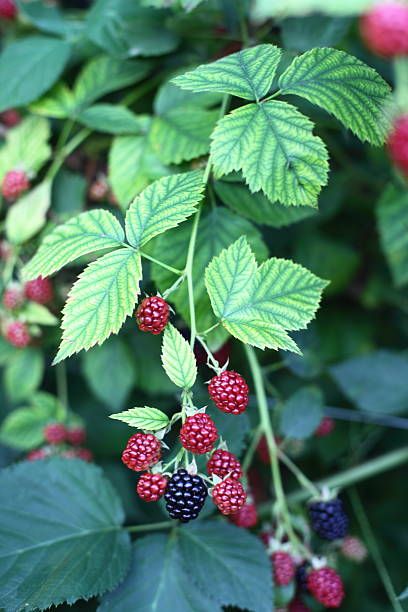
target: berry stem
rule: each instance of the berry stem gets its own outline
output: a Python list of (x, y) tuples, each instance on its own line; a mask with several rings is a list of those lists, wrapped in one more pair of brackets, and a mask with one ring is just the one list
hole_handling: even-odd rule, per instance
[(66, 367), (65, 362), (61, 362), (56, 365), (55, 373), (56, 371), (56, 380), (57, 394), (60, 401), (64, 409), (64, 414), (66, 418), (68, 409), (68, 389), (67, 380)]
[(220, 366), (219, 362), (215, 359), (211, 351), (201, 336), (197, 335), (197, 339), (200, 343), (207, 354), (209, 363), (208, 362), (209, 367), (210, 367), (215, 370), (217, 374), (220, 372)]
[(131, 533), (136, 533), (150, 531), (156, 531), (160, 530), (171, 529), (174, 525), (174, 521), (163, 521), (163, 522), (141, 525), (135, 525), (127, 527), (126, 526), (126, 530)]
[(319, 496), (320, 494), (320, 490), (302, 471), (281, 449), (278, 449), (279, 458), (288, 468), (295, 476), (302, 487), (311, 494), (312, 497)]
[(211, 331), (215, 330), (220, 324), (221, 323), (217, 322), (209, 328), (204, 331), (198, 334), (203, 338), (208, 335)]
[(187, 280), (189, 306), (191, 335), (190, 336), (190, 347), (193, 349), (195, 342), (197, 332), (196, 325), (196, 320), (194, 296), (193, 275), (192, 277), (193, 269), (194, 255), (199, 222), (201, 213), (201, 205), (197, 211), (194, 217), (193, 225), (188, 248), (185, 272)]
[(356, 517), (359, 524), (369, 551), (376, 566), (377, 570), (394, 611), (395, 612), (403, 612), (403, 609), (397, 598), (389, 573), (382, 557), (372, 529), (356, 489), (353, 487), (349, 492), (350, 500)]
[(144, 258), (171, 272), (175, 274), (180, 276), (185, 275), (183, 271), (172, 267), (160, 261), (149, 255), (144, 252), (140, 251), (140, 255)]
[(254, 349), (250, 345), (244, 345), (251, 371), (254, 382), (258, 405), (260, 420), (260, 425), (266, 438), (270, 458), (272, 478), (277, 502), (277, 507), (280, 514), (288, 536), (295, 550), (299, 550), (300, 543), (293, 529), (291, 522), (284, 491), (280, 472), (278, 454), (278, 448), (275, 440), (271, 421), (269, 413), (262, 372)]

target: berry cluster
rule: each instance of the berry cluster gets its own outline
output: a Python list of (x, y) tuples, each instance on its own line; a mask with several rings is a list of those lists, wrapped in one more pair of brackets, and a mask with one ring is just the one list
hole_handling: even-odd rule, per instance
[(44, 427), (43, 434), (45, 444), (41, 447), (32, 451), (27, 455), (27, 459), (31, 461), (42, 459), (57, 455), (66, 458), (79, 458), (90, 463), (93, 459), (92, 451), (82, 446), (86, 439), (86, 432), (84, 428), (80, 426), (71, 426), (67, 427), (64, 423), (58, 422), (51, 422)]

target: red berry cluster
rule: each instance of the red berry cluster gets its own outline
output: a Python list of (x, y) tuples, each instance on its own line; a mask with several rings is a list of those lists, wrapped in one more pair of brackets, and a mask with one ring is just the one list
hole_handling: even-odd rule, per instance
[(129, 439), (126, 447), (122, 454), (122, 462), (130, 469), (136, 471), (143, 471), (148, 469), (159, 461), (161, 454), (161, 444), (157, 437), (150, 433), (136, 433)]
[(144, 332), (149, 332), (155, 335), (159, 334), (163, 331), (167, 324), (169, 319), (169, 313), (170, 311), (169, 306), (165, 300), (159, 296), (152, 296), (144, 299), (140, 304), (136, 312), (136, 319), (140, 330)]
[(222, 514), (226, 515), (235, 514), (242, 508), (246, 501), (247, 496), (243, 487), (240, 482), (231, 478), (227, 478), (215, 486), (212, 491), (212, 497), (214, 502)]
[(148, 473), (150, 472), (142, 474), (137, 485), (137, 493), (141, 499), (147, 502), (154, 502), (159, 500), (164, 495), (168, 481), (167, 477), (159, 473)]
[(218, 437), (218, 433), (214, 422), (210, 416), (205, 413), (197, 413), (188, 417), (187, 417), (180, 431), (180, 442), (185, 449), (195, 454), (204, 454), (211, 451)]
[(27, 460), (33, 461), (56, 455), (66, 458), (79, 458), (85, 461), (89, 462), (93, 460), (92, 452), (88, 449), (81, 446), (86, 441), (86, 432), (84, 428), (80, 426), (71, 426), (67, 427), (64, 423), (58, 422), (52, 422), (45, 426), (43, 432), (44, 441), (46, 445), (38, 449), (31, 451), (27, 456)]

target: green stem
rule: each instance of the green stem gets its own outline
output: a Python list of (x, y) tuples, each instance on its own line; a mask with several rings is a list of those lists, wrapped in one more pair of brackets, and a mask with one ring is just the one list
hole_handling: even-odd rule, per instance
[(278, 449), (279, 458), (288, 468), (295, 476), (300, 484), (305, 490), (309, 491), (312, 497), (319, 496), (320, 492), (318, 488), (314, 484), (311, 480), (309, 480), (305, 474), (300, 469), (282, 450)]
[(275, 439), (270, 418), (262, 373), (260, 366), (253, 348), (248, 345), (244, 345), (254, 382), (255, 390), (257, 398), (261, 429), (266, 438), (270, 458), (272, 478), (277, 502), (277, 506), (289, 539), (296, 550), (299, 549), (300, 544), (292, 526), (284, 492), (279, 466), (278, 449)]
[(198, 334), (202, 337), (204, 337), (207, 335), (212, 331), (217, 328), (220, 324), (221, 323), (217, 322), (209, 328), (204, 331)]
[(265, 366), (262, 368), (264, 373), (267, 374), (273, 373), (282, 369), (286, 367), (286, 364), (283, 362), (278, 362)]
[(397, 598), (389, 573), (383, 559), (372, 529), (359, 496), (354, 487), (349, 491), (349, 495), (353, 508), (354, 512), (358, 521), (369, 551), (376, 566), (377, 570), (394, 611), (395, 612), (403, 612), (403, 609)]
[(264, 103), (269, 101), (277, 97), (282, 94), (282, 90), (278, 89), (280, 90), (278, 90), (269, 96), (261, 100), (261, 103)]
[(242, 463), (242, 469), (245, 474), (248, 470), (252, 462), (253, 457), (255, 453), (256, 449), (263, 434), (262, 426), (258, 426), (254, 433), (250, 444), (247, 450)]
[(162, 521), (164, 522), (152, 523), (154, 524), (137, 525), (126, 527), (126, 530), (131, 533), (139, 533), (143, 532), (170, 529), (175, 525), (174, 521)]
[(187, 280), (188, 294), (191, 333), (190, 338), (190, 345), (193, 350), (197, 332), (196, 325), (196, 318), (194, 298), (193, 267), (194, 255), (199, 222), (201, 213), (201, 205), (195, 215), (188, 248), (185, 271)]
[(127, 94), (122, 100), (121, 104), (124, 106), (130, 106), (143, 97), (152, 90), (159, 84), (165, 80), (165, 76), (169, 72), (162, 72), (150, 78), (138, 87)]
[(168, 265), (141, 251), (140, 250), (140, 255), (144, 258), (171, 272), (177, 275), (181, 276), (185, 273), (183, 271), (172, 267)]
[(46, 179), (51, 181), (59, 171), (66, 157), (67, 157), (88, 137), (92, 130), (87, 129), (83, 129), (75, 135), (57, 154), (47, 173)]
[(220, 366), (219, 362), (215, 359), (212, 353), (207, 345), (203, 339), (203, 338), (198, 335), (197, 334), (197, 339), (200, 343), (205, 351), (208, 357), (208, 361), (213, 365), (209, 367), (212, 367), (218, 374), (220, 371)]
[(68, 409), (68, 390), (67, 381), (66, 366), (65, 362), (59, 362), (56, 367), (56, 378), (57, 394), (59, 399), (61, 403), (64, 408), (66, 418)]

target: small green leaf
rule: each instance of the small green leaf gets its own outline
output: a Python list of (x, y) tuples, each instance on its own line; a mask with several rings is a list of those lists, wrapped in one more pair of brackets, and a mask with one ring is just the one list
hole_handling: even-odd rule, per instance
[(203, 174), (200, 170), (181, 174), (171, 175), (157, 180), (145, 189), (132, 203), (128, 209), (126, 216), (126, 235), (130, 244), (137, 248), (141, 247), (154, 237), (180, 224), (196, 211), (196, 207), (200, 201), (204, 190)]
[(35, 390), (40, 386), (43, 377), (44, 369), (44, 359), (40, 350), (32, 347), (18, 350), (12, 357), (6, 367), (4, 373), (4, 379), (6, 391), (9, 398), (14, 402), (20, 401), (30, 397)]
[(293, 331), (305, 328), (313, 318), (318, 307), (322, 291), (327, 283), (304, 268), (288, 260), (273, 258), (266, 261), (258, 268), (253, 254), (245, 238), (242, 237), (214, 258), (206, 269), (205, 282), (214, 313), (230, 333), (242, 341), (260, 348), (279, 348), (299, 352), (295, 342), (288, 336), (287, 331)]
[(191, 71), (174, 78), (173, 82), (182, 88), (196, 92), (211, 91), (226, 93), (248, 100), (258, 100), (268, 93), (270, 88), (282, 53), (279, 48), (270, 44), (262, 44), (257, 46), (229, 55), (210, 64), (202, 65)]
[(93, 130), (113, 134), (123, 134), (140, 133), (144, 127), (144, 121), (142, 116), (142, 122), (140, 118), (124, 106), (109, 104), (96, 104), (84, 110), (79, 115), (77, 120)]
[(48, 181), (44, 181), (23, 196), (9, 209), (6, 219), (6, 233), (9, 240), (15, 244), (22, 244), (31, 238), (40, 231), (45, 224), (46, 220), (46, 214), (51, 204), (51, 183)]
[(284, 403), (281, 414), (280, 421), (280, 429), (282, 434), (290, 438), (302, 440), (310, 436), (317, 428), (323, 416), (323, 397), (321, 391), (316, 387), (303, 387), (295, 393)]
[(408, 224), (408, 192), (405, 188), (400, 189), (395, 186), (390, 184), (382, 196), (376, 210), (378, 227), (380, 236), (382, 249), (385, 255), (392, 274), (395, 285), (399, 287), (403, 286), (408, 283), (408, 234), (407, 230)]
[(391, 90), (389, 86), (375, 70), (354, 57), (342, 51), (329, 48), (318, 48), (307, 52), (294, 60), (280, 78), (279, 85), (283, 94), (293, 94), (301, 96), (331, 113), (347, 127), (351, 129), (362, 141), (366, 141), (378, 146), (383, 144), (388, 128), (385, 112), (385, 107), (390, 97)]
[(110, 418), (125, 422), (130, 426), (138, 429), (152, 431), (156, 431), (167, 427), (169, 420), (167, 415), (161, 411), (155, 408), (146, 406), (144, 407), (137, 407), (115, 414), (110, 415)]
[(37, 325), (52, 326), (56, 325), (58, 321), (57, 317), (54, 315), (43, 305), (31, 301), (26, 303), (20, 312), (20, 319), (29, 324)]
[(31, 104), (30, 107), (31, 112), (48, 117), (63, 119), (69, 117), (73, 112), (75, 108), (75, 99), (73, 93), (65, 84), (60, 82), (55, 85), (51, 90), (39, 99)]
[(197, 374), (197, 368), (194, 354), (188, 343), (177, 329), (170, 324), (168, 324), (165, 329), (163, 337), (162, 354), (162, 362), (166, 373), (172, 382), (179, 387), (185, 389), (189, 389), (194, 385)]
[(36, 175), (43, 165), (49, 158), (51, 154), (51, 149), (48, 143), (50, 135), (50, 127), (49, 123), (46, 119), (38, 117), (28, 116), (17, 126), (7, 131), (5, 144), (0, 148), (0, 181), (2, 181), (6, 173), (12, 169), (23, 169), (29, 176)]
[(125, 240), (124, 232), (120, 224), (114, 216), (107, 211), (97, 209), (83, 213), (56, 227), (44, 240), (35, 256), (30, 260), (23, 270), (23, 275), (26, 280), (34, 279), (40, 275), (46, 277), (62, 268), (68, 263), (84, 255), (111, 248), (118, 248)]
[(233, 171), (241, 171), (252, 192), (262, 190), (271, 201), (278, 201), (285, 205), (302, 206), (317, 206), (317, 199), (322, 187), (327, 182), (328, 166), (328, 155), (324, 144), (320, 138), (312, 134), (314, 124), (293, 106), (282, 101), (272, 101), (259, 104), (251, 104), (238, 108), (219, 121), (212, 135), (211, 156), (215, 173), (218, 178)]
[(218, 112), (195, 107), (182, 106), (171, 110), (164, 114), (153, 119), (150, 134), (150, 142), (159, 159), (166, 164), (176, 164), (196, 158), (207, 153), (210, 148), (210, 137), (218, 117)]
[(136, 300), (140, 290), (139, 286), (142, 276), (141, 259), (138, 253), (129, 248), (122, 248), (105, 255), (88, 265), (70, 291), (63, 312), (62, 328), (63, 332), (61, 344), (57, 355), (54, 360), (54, 364), (83, 349), (87, 350), (97, 344), (101, 344), (112, 334), (118, 333), (126, 318), (132, 314)]

